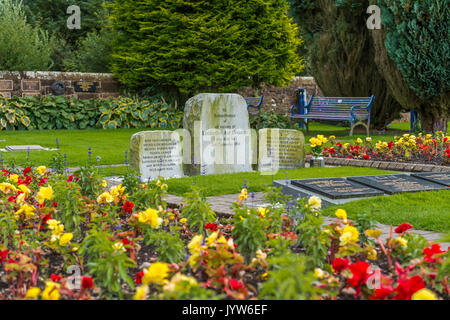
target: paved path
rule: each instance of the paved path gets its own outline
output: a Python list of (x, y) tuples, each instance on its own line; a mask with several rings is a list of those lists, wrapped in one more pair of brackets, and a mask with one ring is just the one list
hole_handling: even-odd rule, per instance
[[(212, 210), (216, 212), (218, 216), (228, 217), (234, 214), (230, 205), (238, 200), (238, 194), (230, 194), (232, 195), (227, 195), (208, 197), (207, 199), (211, 206)], [(438, 240), (442, 238), (444, 234), (431, 231), (428, 231), (412, 229), (410, 231), (421, 235), (429, 241), (440, 243), (443, 248), (446, 249), (450, 247), (450, 243), (439, 242)], [(246, 204), (251, 207), (265, 204), (263, 199), (264, 193), (260, 192), (254, 194), (253, 199), (250, 192), (249, 197), (246, 201)], [(166, 199), (167, 203), (173, 207), (179, 207), (183, 204), (182, 197), (172, 195), (168, 195)], [(377, 224), (375, 228), (384, 231), (380, 238), (384, 241), (389, 237), (391, 225)], [(336, 221), (338, 218), (326, 217), (324, 219), (326, 224), (330, 224)]]

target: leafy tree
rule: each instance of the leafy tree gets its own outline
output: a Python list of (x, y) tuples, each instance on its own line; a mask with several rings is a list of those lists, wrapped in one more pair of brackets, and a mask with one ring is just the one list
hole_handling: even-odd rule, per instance
[(401, 108), (388, 89), (387, 84), (374, 62), (375, 52), (370, 32), (366, 27), (368, 0), (351, 1), (345, 0), (290, 0), (292, 14), (299, 25), (302, 36), (305, 40), (303, 51), (306, 55), (309, 70), (321, 89), (326, 96), (366, 96), (375, 95), (375, 101), (372, 111), (372, 122), (376, 128), (382, 128), (399, 116)]
[(111, 6), (112, 27), (119, 32), (119, 37), (113, 44), (113, 60), (112, 69), (120, 81), (129, 87), (139, 90), (150, 87), (160, 91), (184, 95), (182, 99), (199, 91), (233, 91), (244, 86), (258, 86), (262, 83), (281, 85), (288, 83), (302, 68), (302, 60), (296, 52), (301, 41), (297, 38), (298, 30), (287, 14), (288, 5), (285, 0), (146, 0), (139, 1), (127, 0), (115, 0)]
[(450, 49), (450, 44), (448, 40), (448, 32), (450, 28), (450, 12), (448, 0), (424, 0), (420, 1), (402, 0), (372, 0), (371, 4), (378, 4), (382, 10), (382, 30), (372, 32), (376, 49), (376, 61), (397, 101), (406, 108), (418, 111), (421, 117), (422, 130), (429, 132), (447, 131), (447, 123), (450, 119), (450, 67), (449, 63)]
[(21, 2), (13, 0), (0, 0), (0, 69), (5, 70), (27, 71), (44, 70), (49, 70), (52, 65), (51, 56), (54, 45), (51, 38), (43, 31), (28, 24)]

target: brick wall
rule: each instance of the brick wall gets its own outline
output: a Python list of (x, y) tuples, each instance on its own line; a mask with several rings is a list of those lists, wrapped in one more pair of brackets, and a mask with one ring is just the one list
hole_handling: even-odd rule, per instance
[(120, 87), (119, 82), (113, 78), (112, 74), (102, 73), (88, 73), (66, 72), (28, 72), (6, 71), (0, 71), (0, 95), (9, 98), (16, 96), (22, 97), (27, 96), (34, 96), (55, 95), (51, 87), (55, 82), (60, 81), (65, 84), (65, 89), (64, 96), (73, 97), (81, 99), (90, 99), (103, 97), (118, 96)]
[(285, 87), (264, 86), (259, 90), (247, 87), (241, 89), (237, 92), (245, 97), (251, 97), (263, 94), (264, 98), (262, 107), (262, 111), (269, 111), (281, 114), (288, 114), (292, 105), (297, 103), (297, 88), (306, 88), (308, 102), (311, 95), (322, 95), (320, 89), (315, 82), (314, 77), (295, 77), (289, 85)]

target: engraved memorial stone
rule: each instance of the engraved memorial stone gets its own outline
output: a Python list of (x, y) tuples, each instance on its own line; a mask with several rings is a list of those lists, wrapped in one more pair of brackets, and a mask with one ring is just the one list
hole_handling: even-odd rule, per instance
[(97, 90), (98, 82), (84, 81), (73, 82), (75, 92), (90, 93), (95, 93)]
[(437, 190), (446, 189), (443, 185), (421, 179), (411, 176), (402, 174), (398, 175), (387, 175), (373, 176), (353, 177), (349, 177), (348, 180), (366, 185), (375, 188), (384, 192), (391, 195), (394, 194), (408, 192), (415, 192)]
[(200, 94), (186, 101), (184, 121), (184, 128), (190, 132), (191, 138), (191, 159), (193, 163), (185, 166), (187, 174), (220, 174), (252, 171), (252, 164), (256, 159), (256, 135), (251, 134), (246, 101), (242, 96), (235, 94)]
[(443, 185), (447, 187), (450, 187), (450, 172), (431, 172), (429, 173), (421, 173), (411, 174), (411, 176), (415, 177)]
[(262, 172), (271, 172), (280, 170), (303, 168), (305, 164), (305, 139), (303, 133), (297, 130), (275, 129), (261, 129), (259, 132), (259, 147), (258, 170)]
[(181, 140), (178, 132), (166, 131), (145, 131), (134, 134), (131, 138), (130, 151), (130, 166), (141, 174), (141, 180), (145, 181), (150, 178), (155, 180), (159, 177), (170, 178), (183, 176)]
[(40, 81), (38, 80), (22, 80), (21, 84), (22, 88), (22, 91), (40, 91)]
[(0, 80), (0, 91), (12, 91), (13, 89), (13, 81), (11, 80)]

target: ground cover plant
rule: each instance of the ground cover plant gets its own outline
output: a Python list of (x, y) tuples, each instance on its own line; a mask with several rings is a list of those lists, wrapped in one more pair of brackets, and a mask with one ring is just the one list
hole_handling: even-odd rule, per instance
[(387, 240), (380, 241), (381, 231), (373, 229), (373, 222), (365, 218), (350, 219), (344, 209), (335, 210), (337, 221), (327, 227), (323, 223), (320, 198), (314, 197), (292, 201), (274, 188), (268, 188), (266, 195), (269, 207), (248, 208), (249, 194), (246, 188), (242, 189), (233, 206), (235, 214), (230, 218), (219, 218), (212, 212), (198, 188), (194, 188), (186, 197), (187, 206), (179, 210), (167, 208), (164, 198), (170, 187), (163, 179), (142, 185), (131, 173), (121, 185), (107, 188), (93, 167), (84, 167), (72, 175), (52, 174), (44, 165), (19, 171), (3, 168), (0, 179), (0, 299), (38, 299), (47, 300), (70, 299), (364, 299), (449, 299), (448, 270), (449, 251), (407, 231), (413, 226), (406, 222), (394, 227)]

